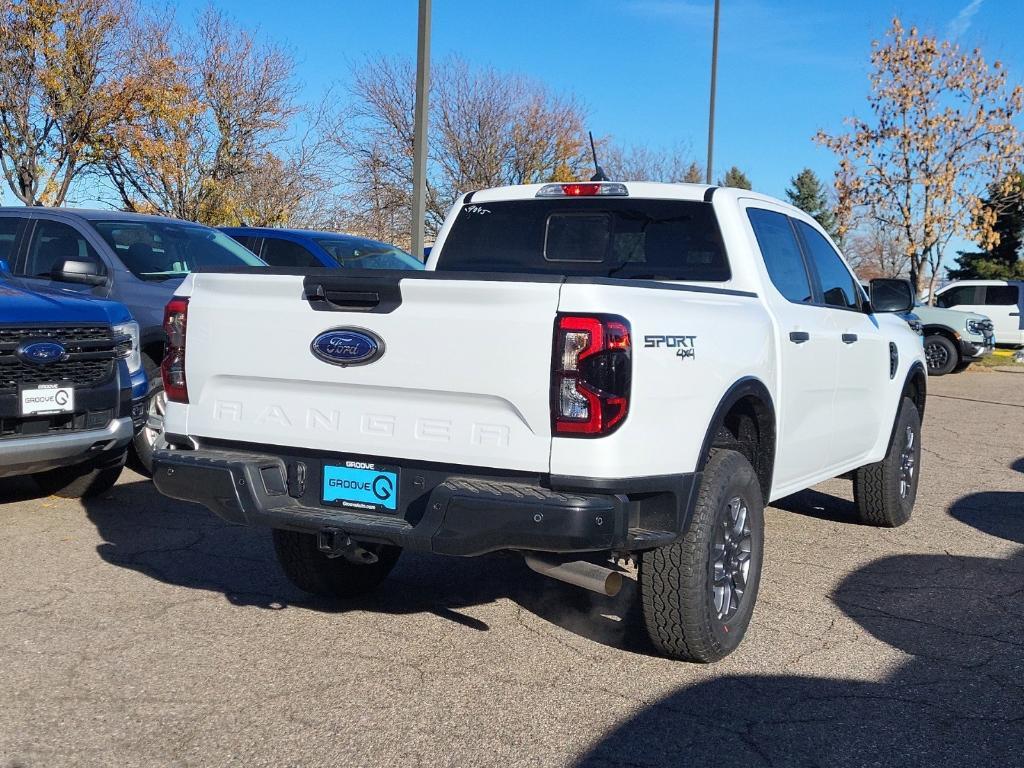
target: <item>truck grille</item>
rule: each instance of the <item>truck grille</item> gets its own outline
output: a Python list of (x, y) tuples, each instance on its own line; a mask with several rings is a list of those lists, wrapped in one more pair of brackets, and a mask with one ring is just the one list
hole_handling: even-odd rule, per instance
[[(0, 393), (16, 391), (19, 385), (32, 385), (54, 383), (88, 386), (104, 383), (112, 376), (116, 359), (118, 341), (108, 326), (0, 326)], [(14, 354), (20, 344), (35, 341), (55, 341), (63, 345), (68, 353), (66, 360), (40, 365), (24, 362)]]

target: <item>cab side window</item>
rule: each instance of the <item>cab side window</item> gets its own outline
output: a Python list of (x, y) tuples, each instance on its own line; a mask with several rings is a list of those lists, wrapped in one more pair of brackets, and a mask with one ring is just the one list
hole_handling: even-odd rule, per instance
[(807, 249), (808, 255), (816, 270), (820, 282), (824, 303), (829, 306), (850, 309), (860, 309), (862, 302), (861, 291), (854, 278), (837, 252), (825, 238), (815, 229), (803, 221), (795, 221), (796, 225)]
[(1017, 305), (1019, 300), (1019, 290), (1017, 285), (995, 286), (990, 285), (984, 287), (985, 294), (985, 298), (984, 302), (979, 302), (986, 305), (1003, 306), (1010, 306)]
[(20, 217), (6, 217), (0, 217), (0, 261), (5, 261), (10, 268), (14, 268), (14, 258), (17, 254), (14, 251), (18, 231), (21, 224), (24, 219)]
[(39, 220), (36, 225), (25, 263), (18, 273), (28, 277), (48, 277), (66, 261), (82, 261), (95, 263), (102, 274), (105, 270), (99, 256), (82, 234), (69, 225), (57, 221)]
[(780, 213), (764, 209), (748, 208), (747, 215), (752, 227), (768, 272), (773, 284), (786, 299), (795, 303), (813, 303), (814, 299), (806, 266), (794, 232), (788, 217)]
[(231, 237), (253, 253), (259, 256), (260, 238), (255, 236), (237, 235), (230, 235)]
[(943, 308), (947, 308), (959, 306), (969, 306), (983, 304), (983, 297), (978, 295), (984, 288), (969, 285), (965, 286), (961, 285), (948, 290), (936, 297), (936, 305)]
[(317, 267), (321, 266), (320, 262), (308, 249), (292, 241), (271, 237), (265, 237), (261, 258), (271, 266), (280, 267)]

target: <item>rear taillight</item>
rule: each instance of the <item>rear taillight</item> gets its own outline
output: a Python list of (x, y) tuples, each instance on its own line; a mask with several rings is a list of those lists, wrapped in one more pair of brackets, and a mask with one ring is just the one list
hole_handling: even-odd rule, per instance
[(175, 297), (166, 305), (163, 326), (168, 340), (165, 355), (161, 365), (161, 371), (164, 388), (168, 400), (181, 403), (189, 403), (185, 367), (186, 335), (188, 306), (188, 299)]
[(566, 315), (556, 317), (551, 391), (552, 429), (555, 436), (582, 437), (597, 437), (609, 434), (619, 426), (628, 414), (631, 378), (631, 344), (629, 323), (623, 318), (611, 315)]

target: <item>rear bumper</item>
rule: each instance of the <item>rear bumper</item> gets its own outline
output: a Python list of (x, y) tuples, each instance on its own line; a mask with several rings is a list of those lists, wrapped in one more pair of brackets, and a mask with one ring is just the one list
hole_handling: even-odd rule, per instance
[[(356, 511), (323, 504), (319, 501), (322, 457), (293, 457), (227, 449), (156, 451), (153, 480), (160, 492), (173, 498), (201, 503), (229, 522), (317, 533), (327, 531), (344, 533), (359, 541), (391, 544), (408, 549), (468, 557), (507, 548), (561, 553), (644, 550), (673, 542), (686, 527), (699, 474), (686, 474), (612, 481), (542, 476), (494, 476), (479, 468), (443, 467), (390, 460), (386, 463), (402, 467), (397, 513)], [(299, 483), (299, 473), (309, 480)]]
[(112, 419), (105, 428), (64, 433), (58, 433), (27, 437), (16, 437), (0, 440), (0, 477), (6, 477), (29, 474), (59, 467), (75, 465), (111, 452), (115, 452), (127, 446), (134, 434), (131, 417)]

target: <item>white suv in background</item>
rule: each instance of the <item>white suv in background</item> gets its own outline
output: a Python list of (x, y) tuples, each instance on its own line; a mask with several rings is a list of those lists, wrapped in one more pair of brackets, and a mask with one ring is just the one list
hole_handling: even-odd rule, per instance
[(976, 280), (954, 281), (936, 292), (935, 304), (940, 307), (983, 314), (989, 317), (994, 325), (995, 343), (1002, 345), (1024, 346), (1024, 281)]

